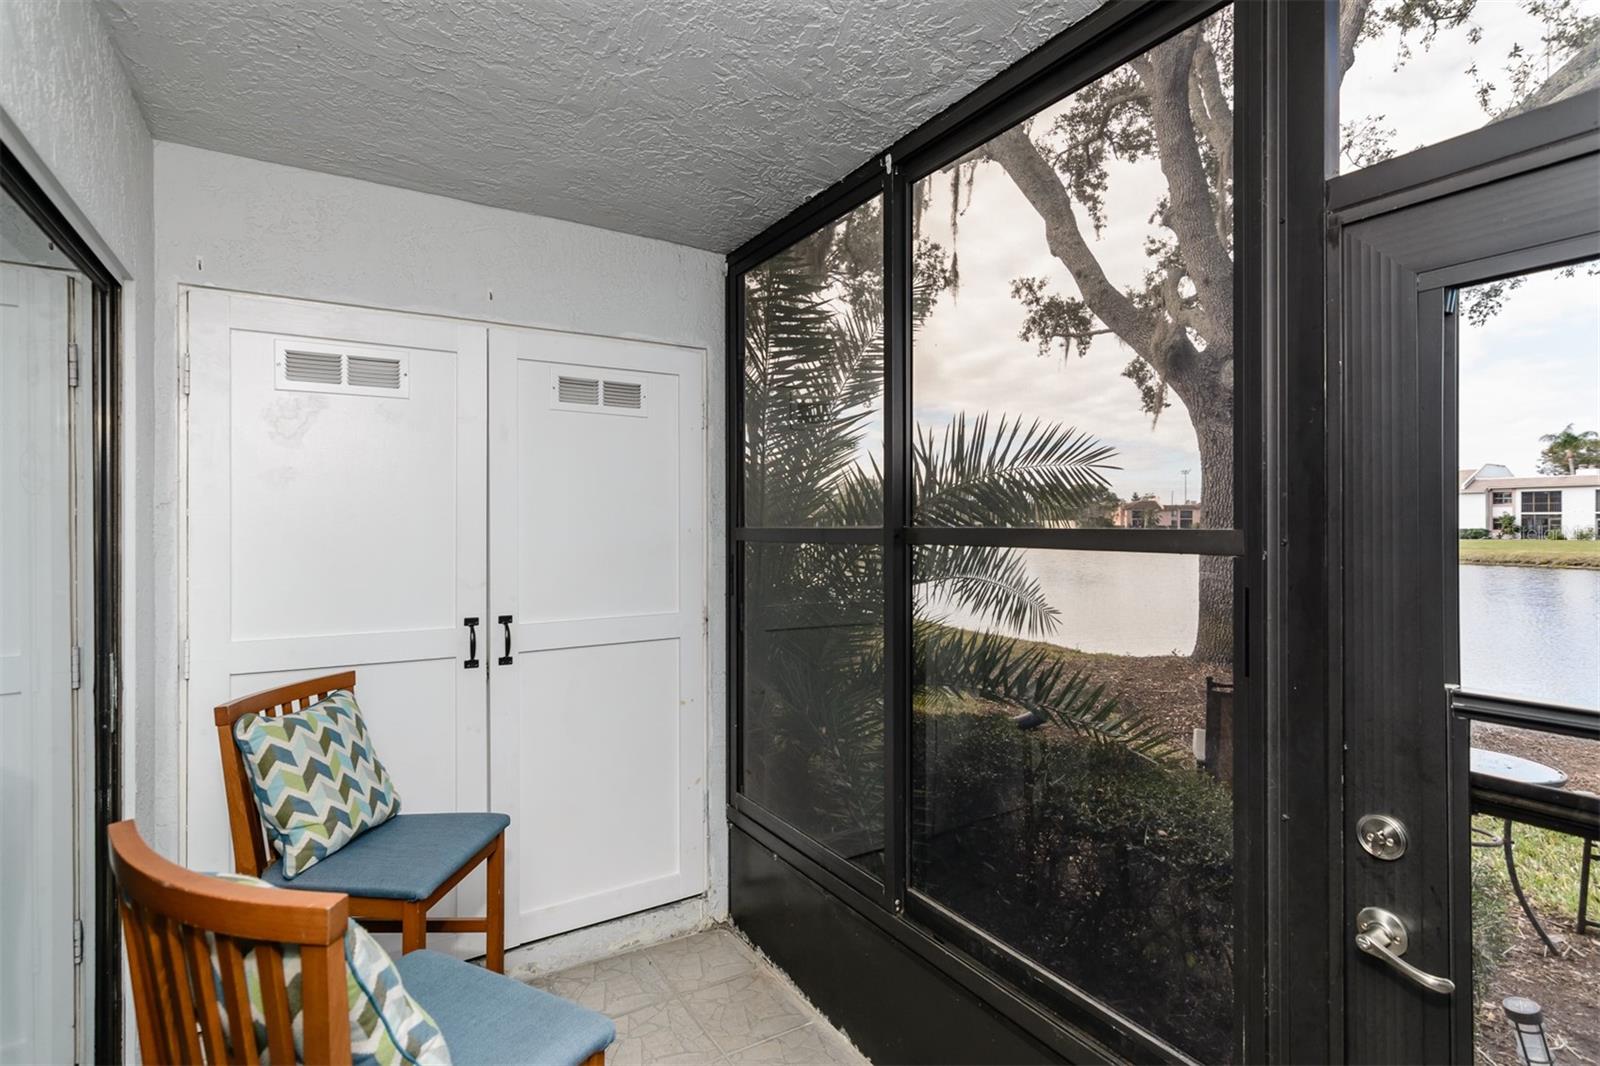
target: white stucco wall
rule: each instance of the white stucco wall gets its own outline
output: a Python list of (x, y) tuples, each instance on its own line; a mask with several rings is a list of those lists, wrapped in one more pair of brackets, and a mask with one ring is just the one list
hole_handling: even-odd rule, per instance
[(1600, 509), (1597, 505), (1596, 496), (1597, 489), (1591, 486), (1585, 487), (1562, 489), (1562, 527), (1568, 534), (1581, 529), (1595, 530), (1596, 526), (1596, 511)]
[(155, 663), (149, 653), (156, 588), (173, 580), (153, 567), (152, 480), (148, 475), (153, 454), (153, 285), (153, 144), (139, 108), (95, 7), (86, 0), (0, 0), (0, 127), (6, 142), (108, 267), (123, 280), (123, 646), (121, 654), (123, 687), (124, 811), (147, 825), (159, 821), (153, 793), (141, 786), (156, 738), (147, 715), (155, 689)]
[(1458, 526), (1462, 529), (1475, 528), (1484, 529), (1488, 528), (1488, 510), (1486, 494), (1481, 492), (1458, 494)]
[[(707, 822), (711, 829), (710, 912), (717, 917), (726, 911), (725, 739), (724, 499), (723, 259), (713, 253), (575, 224), (157, 141), (155, 149), (155, 262), (158, 431), (155, 444), (158, 568), (163, 574), (176, 567), (177, 417), (177, 298), (179, 286), (188, 284), (697, 346), (707, 350), (709, 596), (711, 616), (708, 656), (710, 738)], [(163, 640), (156, 662), (161, 713), (157, 728), (178, 749), (177, 587), (174, 583), (156, 603), (154, 630)], [(175, 761), (156, 774), (157, 808), (176, 818), (178, 774)]]

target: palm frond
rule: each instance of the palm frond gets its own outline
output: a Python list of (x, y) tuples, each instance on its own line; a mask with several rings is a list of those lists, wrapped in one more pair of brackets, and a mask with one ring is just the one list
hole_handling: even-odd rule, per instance
[(1118, 469), (1107, 462), (1116, 454), (1113, 448), (1073, 428), (1036, 419), (1030, 422), (1001, 416), (992, 423), (987, 413), (970, 420), (961, 412), (940, 431), (918, 425), (912, 455), (915, 474), (917, 522), (929, 525), (1014, 526), (1048, 524), (1066, 519), (1110, 484), (1103, 471)]
[(1069, 670), (1064, 662), (1050, 657), (1044, 649), (1021, 645), (1008, 638), (926, 623), (916, 626), (913, 644), (913, 679), (918, 687), (955, 696), (975, 697), (1029, 712), (1093, 741), (1119, 745), (1157, 763), (1175, 762), (1180, 755), (1171, 737), (1158, 724), (1127, 713), (1083, 670)]
[(1027, 567), (1025, 557), (1016, 549), (988, 546), (927, 545), (917, 550), (912, 573), (913, 591), (917, 601), (916, 616), (927, 618), (945, 601), (986, 619), (990, 624), (1038, 637), (1055, 631), (1060, 612), (1048, 603), (1040, 584)]

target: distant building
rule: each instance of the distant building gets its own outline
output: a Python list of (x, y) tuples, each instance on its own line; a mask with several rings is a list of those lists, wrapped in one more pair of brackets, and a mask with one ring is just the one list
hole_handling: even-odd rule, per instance
[(1458, 523), (1460, 528), (1492, 530), (1502, 515), (1511, 515), (1524, 538), (1542, 539), (1557, 531), (1570, 535), (1580, 529), (1600, 529), (1600, 473), (1547, 476), (1515, 477), (1507, 467), (1497, 464), (1487, 464), (1475, 470), (1460, 470), (1458, 476)]
[(1154, 498), (1137, 498), (1119, 504), (1113, 515), (1113, 525), (1124, 528), (1201, 528), (1203, 511), (1198, 503), (1193, 501), (1165, 504)]

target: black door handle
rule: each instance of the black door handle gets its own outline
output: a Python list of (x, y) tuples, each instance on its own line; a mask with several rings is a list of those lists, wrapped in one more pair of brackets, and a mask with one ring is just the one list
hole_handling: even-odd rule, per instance
[(504, 643), (504, 653), (498, 659), (498, 665), (511, 665), (513, 661), (511, 650), (511, 632), (510, 628), (512, 621), (512, 615), (500, 615), (497, 622), (503, 627)]
[(479, 623), (479, 617), (468, 617), (463, 619), (463, 624), (469, 628), (469, 655), (463, 665), (465, 669), (471, 669), (478, 668), (480, 664), (477, 655), (477, 636), (476, 629)]

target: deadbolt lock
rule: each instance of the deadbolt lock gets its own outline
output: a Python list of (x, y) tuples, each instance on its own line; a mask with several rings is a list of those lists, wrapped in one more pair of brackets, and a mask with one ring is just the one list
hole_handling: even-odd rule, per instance
[(1401, 858), (1407, 849), (1408, 839), (1404, 825), (1397, 819), (1387, 814), (1367, 814), (1358, 821), (1356, 828), (1359, 841), (1364, 850), (1375, 858), (1386, 861), (1393, 861)]

